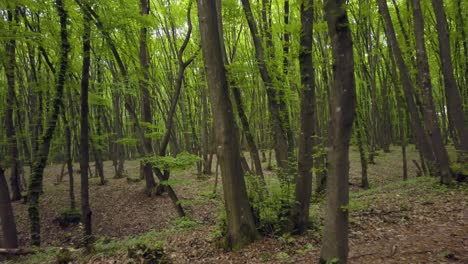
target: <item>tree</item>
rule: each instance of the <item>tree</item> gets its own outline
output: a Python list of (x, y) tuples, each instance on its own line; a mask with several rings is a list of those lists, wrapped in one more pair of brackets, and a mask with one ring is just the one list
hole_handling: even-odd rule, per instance
[(18, 248), (18, 239), (16, 225), (10, 198), (9, 193), (7, 181), (6, 181), (3, 168), (0, 167), (0, 217), (3, 236), (3, 246), (6, 248)]
[(40, 246), (41, 241), (40, 232), (39, 199), (40, 194), (42, 190), (42, 183), (43, 175), (47, 160), (53, 135), (56, 127), (61, 105), (68, 63), (68, 55), (70, 48), (68, 40), (67, 23), (67, 13), (64, 6), (63, 0), (56, 0), (55, 4), (60, 21), (60, 32), (61, 40), (60, 55), (59, 70), (56, 77), (56, 92), (52, 106), (52, 111), (48, 120), (47, 128), (42, 136), (41, 145), (35, 156), (32, 168), (31, 179), (28, 191), (28, 198), (29, 206), (28, 210), (29, 214), (31, 230), (31, 243), (35, 246)]
[(70, 125), (66, 117), (66, 108), (62, 106), (62, 120), (64, 124), (66, 146), (65, 145), (66, 158), (66, 162), (68, 170), (69, 182), (69, 193), (70, 205), (70, 209), (75, 209), (76, 206), (74, 190), (74, 181), (73, 170), (72, 149), (71, 151), (72, 145), (72, 134), (71, 130)]
[(444, 9), (443, 0), (432, 0), (432, 4), (436, 18), (436, 25), (439, 44), (439, 50), (441, 61), (441, 69), (443, 76), (447, 102), (447, 107), (450, 126), (454, 128), (456, 132), (455, 145), (457, 149), (462, 152), (460, 156), (468, 155), (468, 129), (466, 125), (466, 118), (463, 111), (461, 97), (454, 74), (453, 65), (451, 55), (452, 54), (451, 50), (447, 20)]
[(313, 31), (313, 16), (314, 12), (313, 5), (313, 0), (304, 0), (301, 4), (300, 10), (301, 16), (301, 37), (300, 41), (301, 47), (299, 57), (301, 76), (302, 91), (301, 96), (301, 128), (299, 140), (298, 173), (295, 179), (295, 201), (291, 210), (290, 220), (291, 224), (290, 229), (294, 232), (300, 233), (304, 232), (308, 224), (310, 199), (312, 190), (313, 144), (314, 123), (315, 100), (315, 84), (314, 71), (312, 59)]
[(90, 39), (91, 29), (91, 19), (87, 12), (83, 12), (83, 24), (84, 28), (83, 39), (83, 58), (81, 82), (81, 115), (80, 152), (81, 194), (81, 204), (82, 222), (84, 225), (84, 245), (88, 248), (92, 240), (92, 213), (89, 202), (89, 185), (88, 181), (89, 159), (89, 109), (88, 98), (90, 70), (91, 54), (91, 43)]
[[(11, 38), (7, 43), (6, 48), (8, 60), (5, 71), (8, 84), (8, 93), (6, 105), (5, 117), (6, 135), (8, 139), (9, 147), (9, 160), (11, 164), (11, 177), (10, 175), (12, 194), (11, 201), (16, 201), (21, 199), (19, 162), (16, 132), (15, 129), (13, 116), (15, 100), (16, 100), (15, 87), (16, 47), (16, 42), (15, 38)], [(13, 11), (9, 10), (7, 12), (8, 19), (11, 30), (14, 26), (14, 20), (17, 20), (17, 11), (16, 7)]]
[(215, 1), (205, 0), (198, 0), (198, 12), (202, 45), (203, 56), (205, 63), (208, 85), (213, 109), (214, 121), (216, 129), (216, 136), (218, 149), (217, 153), (220, 160), (224, 193), (224, 200), (227, 217), (227, 230), (226, 239), (227, 243), (230, 248), (236, 249), (248, 244), (257, 239), (258, 235), (254, 223), (254, 219), (247, 195), (244, 178), (241, 170), (238, 170), (241, 166), (240, 153), (236, 126), (231, 101), (229, 95), (226, 71), (222, 58), (222, 44), (219, 37), (218, 21)]
[[(288, 115), (285, 113), (281, 113), (281, 105), (279, 101), (280, 99), (278, 93), (274, 84), (274, 80), (268, 68), (266, 58), (268, 55), (263, 46), (262, 40), (260, 37), (258, 27), (253, 15), (253, 14), (249, 0), (242, 0), (242, 5), (249, 27), (253, 41), (255, 50), (255, 55), (262, 80), (266, 90), (268, 98), (268, 105), (271, 116), (272, 131), (274, 140), (274, 147), (277, 164), (279, 168), (286, 169), (288, 165), (287, 163), (288, 159), (288, 138), (285, 126), (284, 117)], [(264, 13), (262, 17), (266, 21), (266, 14)], [(267, 23), (264, 20), (264, 25)], [(266, 12), (265, 9), (262, 11)]]
[(432, 165), (429, 167), (433, 168), (435, 164), (435, 158), (421, 119), (417, 105), (419, 99), (413, 86), (408, 68), (403, 57), (402, 51), (398, 43), (395, 32), (386, 1), (378, 0), (379, 12), (383, 18), (385, 30), (385, 34), (397, 66), (399, 70), (399, 74), (402, 85), (407, 108), (409, 113), (411, 127), (416, 141), (416, 145), (424, 159), (426, 161)]
[[(139, 56), (141, 71), (140, 83), (141, 94), (142, 116), (141, 120), (147, 124), (151, 125), (152, 121), (152, 117), (150, 97), (149, 88), (148, 90), (149, 82), (149, 61), (147, 39), (147, 33), (148, 29), (146, 27), (142, 27), (140, 31), (140, 47)], [(146, 183), (146, 191), (147, 195), (151, 196), (155, 190), (156, 184), (153, 174), (151, 166), (147, 164), (143, 164), (143, 172)], [(148, 0), (140, 0), (140, 14), (143, 16), (148, 16), (150, 11), (150, 5)], [(152, 142), (151, 138), (145, 138), (142, 143), (146, 154), (148, 155), (153, 153)], [(146, 131), (148, 132), (148, 128)]]
[(347, 5), (345, 0), (326, 0), (324, 8), (332, 47), (333, 67), (333, 82), (332, 91), (331, 136), (328, 155), (328, 168), (326, 202), (326, 211), (323, 241), (320, 260), (321, 263), (336, 260), (340, 263), (346, 263), (348, 254), (348, 216), (349, 188), (348, 184), (349, 170), (349, 145), (355, 112), (356, 96), (355, 85), (353, 51), (353, 46), (347, 13), (346, 11)]
[(420, 0), (412, 0), (413, 8), (415, 38), (418, 76), (418, 83), (422, 91), (424, 102), (424, 114), (423, 114), (426, 126), (432, 146), (433, 152), (436, 158), (437, 165), (441, 183), (449, 184), (451, 182), (452, 176), (450, 171), (448, 154), (443, 142), (442, 136), (434, 103), (431, 80), (430, 77), (429, 66), (426, 47), (425, 48), (424, 28), (424, 24), (422, 12), (420, 4)]

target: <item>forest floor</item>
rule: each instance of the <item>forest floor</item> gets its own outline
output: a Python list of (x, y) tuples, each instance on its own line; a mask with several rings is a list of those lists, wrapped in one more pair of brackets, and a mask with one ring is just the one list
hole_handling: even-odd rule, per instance
[[(212, 195), (215, 177), (197, 178), (194, 170), (174, 172), (171, 181), (189, 217), (178, 218), (170, 200), (167, 196), (148, 198), (143, 191), (144, 182), (129, 182), (125, 179), (112, 179), (113, 171), (111, 162), (105, 162), (105, 171), (108, 181), (106, 185), (100, 186), (97, 177), (90, 180), (91, 207), (93, 212), (93, 231), (98, 239), (92, 254), (86, 254), (80, 249), (71, 249), (80, 243), (81, 225), (61, 228), (56, 220), (68, 206), (68, 186), (67, 175), (62, 183), (55, 184), (62, 165), (52, 165), (46, 168), (44, 183), (44, 193), (41, 197), (41, 211), (43, 248), (35, 255), (13, 259), (9, 263), (53, 263), (60, 259), (69, 258), (78, 263), (141, 263), (129, 249), (142, 244), (149, 246), (161, 245), (169, 263), (316, 263), (319, 257), (324, 201), (315, 199), (311, 209), (311, 218), (317, 227), (301, 236), (268, 236), (236, 252), (226, 252), (216, 246), (217, 221), (222, 205), (220, 198), (221, 186), (217, 195)], [(350, 178), (350, 246), (349, 263), (468, 263), (468, 209), (467, 204), (468, 188), (466, 184), (453, 187), (440, 186), (435, 178), (415, 177), (416, 171), (410, 159), (416, 159), (414, 148), (409, 148), (409, 180), (402, 181), (402, 164), (400, 151), (395, 146), (390, 153), (380, 153), (376, 158), (376, 164), (369, 166), (370, 190), (359, 189), (361, 173), (357, 149), (353, 147), (350, 154), (351, 167)], [(14, 208), (19, 231), (20, 242), (23, 247), (29, 247), (27, 205), (19, 202), (14, 204)], [(139, 176), (139, 161), (126, 161), (126, 171), (133, 179)], [(79, 197), (79, 174), (75, 172), (76, 196)], [(65, 252), (59, 248), (72, 248)], [(270, 171), (268, 179), (274, 179)]]

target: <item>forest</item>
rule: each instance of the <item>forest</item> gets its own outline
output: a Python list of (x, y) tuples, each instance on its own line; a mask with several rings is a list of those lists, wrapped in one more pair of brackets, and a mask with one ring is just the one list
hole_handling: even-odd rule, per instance
[(5, 263), (364, 263), (468, 263), (468, 0), (59, 0), (0, 0), (0, 262)]

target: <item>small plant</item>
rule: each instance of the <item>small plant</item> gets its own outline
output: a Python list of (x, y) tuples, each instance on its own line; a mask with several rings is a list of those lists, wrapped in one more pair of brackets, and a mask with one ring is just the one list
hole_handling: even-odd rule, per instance
[(269, 262), (271, 257), (271, 254), (268, 252), (261, 252), (260, 255), (260, 260), (263, 262)]
[(271, 187), (267, 189), (266, 185), (261, 178), (255, 175), (246, 175), (246, 180), (248, 195), (251, 202), (254, 215), (257, 221), (257, 227), (261, 233), (268, 234), (280, 234), (284, 231), (289, 219), (289, 212), (291, 207), (292, 195), (292, 188), (283, 188), (279, 182), (272, 183), (267, 186)]
[(285, 252), (280, 252), (276, 254), (275, 257), (276, 260), (281, 260), (279, 261), (283, 260), (282, 261), (286, 260), (290, 258), (289, 254)]
[(60, 249), (60, 251), (57, 255), (57, 263), (60, 264), (66, 264), (71, 263), (75, 260), (74, 259), (70, 251), (71, 250), (65, 249)]
[(142, 159), (144, 164), (150, 164), (154, 167), (163, 170), (183, 170), (188, 169), (194, 165), (201, 160), (198, 156), (192, 154), (186, 153), (179, 153), (176, 157), (168, 156), (146, 157)]
[(308, 243), (306, 244), (305, 244), (303, 248), (296, 251), (299, 254), (305, 254), (313, 250), (314, 248), (314, 246), (312, 244)]
[(466, 182), (468, 178), (468, 163), (454, 163), (452, 164), (451, 165), (451, 171), (452, 173), (456, 178), (458, 182)]
[(151, 264), (161, 264), (168, 263), (168, 259), (166, 254), (164, 250), (163, 244), (161, 243), (156, 243), (152, 245), (142, 244), (137, 244), (128, 248), (127, 253), (128, 258), (133, 259), (140, 263)]
[(185, 216), (186, 217), (180, 217), (175, 219), (172, 223), (173, 226), (177, 229), (190, 229), (195, 227), (199, 225), (199, 223), (190, 218)]
[(283, 243), (286, 244), (293, 245), (295, 242), (296, 241), (294, 237), (293, 237), (288, 233), (284, 233), (284, 234), (280, 236), (278, 240)]

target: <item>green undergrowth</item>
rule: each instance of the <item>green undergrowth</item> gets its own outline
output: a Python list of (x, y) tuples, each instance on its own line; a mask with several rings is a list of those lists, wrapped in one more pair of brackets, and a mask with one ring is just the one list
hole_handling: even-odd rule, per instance
[(368, 211), (376, 208), (384, 203), (393, 203), (394, 206), (398, 206), (402, 209), (410, 209), (414, 203), (420, 203), (431, 202), (437, 199), (441, 196), (448, 193), (461, 192), (468, 193), (468, 184), (455, 184), (451, 186), (441, 185), (438, 180), (440, 179), (428, 177), (417, 177), (403, 181), (403, 180), (394, 182), (378, 187), (351, 193), (348, 209), (351, 213)]
[[(458, 184), (454, 184), (450, 186), (441, 185), (438, 178), (424, 177), (417, 177), (404, 180), (397, 181), (381, 186), (355, 192), (351, 192), (348, 206), (342, 208), (347, 211), (352, 215), (378, 210), (382, 210), (389, 206), (393, 210), (399, 210), (403, 211), (410, 210), (417, 203), (430, 203), (438, 200), (442, 196), (461, 192), (468, 196), (468, 184), (464, 183)], [(322, 217), (325, 204), (323, 197), (314, 197), (310, 209), (310, 221), (314, 223), (322, 222), (318, 219)]]
[[(348, 210), (351, 216), (351, 221), (356, 215), (377, 210), (411, 210), (415, 204), (434, 202), (445, 196), (460, 193), (468, 195), (468, 184), (454, 184), (450, 186), (440, 185), (438, 178), (424, 177), (415, 177), (406, 181), (400, 180), (381, 186), (350, 193), (350, 203), (342, 210)], [(175, 218), (166, 229), (159, 231), (153, 230), (141, 235), (117, 239), (100, 237), (95, 243), (93, 251), (89, 254), (85, 254), (83, 250), (70, 250), (71, 258), (76, 261), (81, 262), (98, 257), (127, 256), (130, 252), (144, 256), (152, 256), (156, 255), (164, 257), (164, 246), (166, 239), (176, 233), (187, 232), (204, 225), (188, 217)], [(265, 234), (276, 234), (282, 238), (281, 232), (277, 233), (286, 218), (288, 210), (285, 206), (292, 199), (290, 192), (282, 193), (280, 183), (275, 179), (267, 178), (267, 187), (263, 187), (257, 178), (247, 176), (247, 183), (249, 196), (253, 202), (252, 206), (261, 221), (257, 223), (257, 227)], [(64, 253), (58, 248), (46, 248), (33, 255), (16, 259), (6, 263), (56, 263), (58, 258)], [(211, 238), (222, 237), (226, 217), (221, 202), (221, 193), (213, 194), (212, 187), (205, 186), (199, 189), (199, 199), (206, 201), (220, 202), (220, 211), (218, 222), (219, 227), (214, 229)], [(321, 233), (325, 200), (321, 197), (313, 197), (310, 212), (310, 222), (315, 224), (311, 231)], [(275, 257), (281, 259), (286, 256), (279, 255)], [(282, 199), (284, 203), (277, 201)]]
[(55, 247), (50, 247), (39, 250), (33, 255), (15, 258), (6, 262), (8, 264), (18, 263), (25, 264), (57, 263), (64, 258), (64, 254), (71, 261), (79, 262), (79, 263), (88, 261), (91, 257), (95, 258), (125, 255), (130, 258), (136, 257), (143, 259), (157, 256), (162, 261), (153, 263), (165, 263), (164, 249), (166, 238), (177, 233), (187, 232), (200, 226), (200, 223), (188, 217), (181, 217), (173, 220), (168, 227), (160, 231), (152, 230), (144, 234), (122, 238), (111, 238), (103, 237), (99, 238), (95, 241), (93, 249), (89, 253), (85, 253), (83, 249), (75, 249), (65, 250)]

